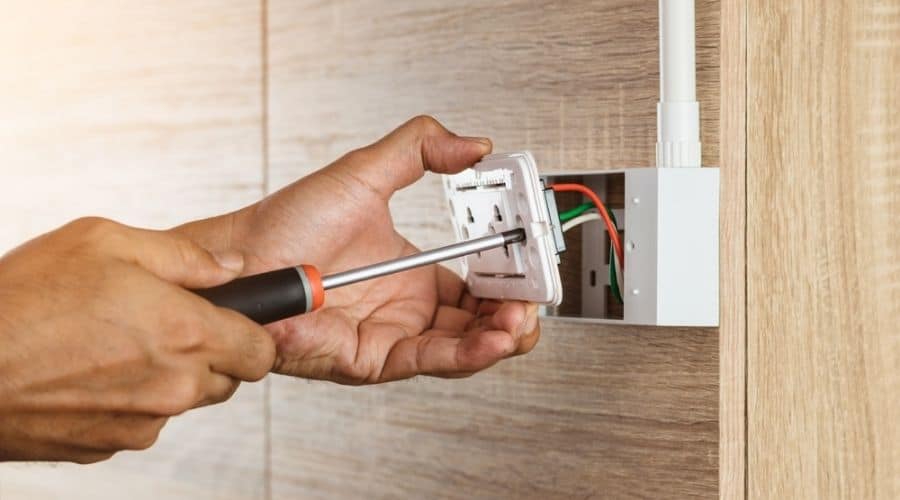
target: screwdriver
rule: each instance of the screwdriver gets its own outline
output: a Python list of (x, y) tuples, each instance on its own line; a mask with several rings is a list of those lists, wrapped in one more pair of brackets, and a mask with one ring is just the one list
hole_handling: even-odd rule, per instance
[(316, 310), (324, 304), (325, 291), (336, 288), (448, 260), (505, 246), (525, 240), (525, 229), (518, 228), (466, 241), (355, 269), (323, 276), (316, 267), (309, 265), (296, 266), (237, 279), (220, 286), (192, 291), (216, 305), (237, 311), (260, 324), (267, 324)]

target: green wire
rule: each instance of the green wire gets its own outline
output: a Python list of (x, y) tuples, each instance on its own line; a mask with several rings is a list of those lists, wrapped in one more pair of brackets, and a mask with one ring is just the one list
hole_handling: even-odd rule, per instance
[[(610, 287), (614, 297), (620, 305), (624, 303), (618, 284), (617, 275), (615, 265), (615, 250), (610, 243), (609, 273)], [(608, 211), (609, 215), (617, 231), (618, 229), (617, 222), (612, 211)]]
[[(614, 297), (619, 304), (623, 304), (623, 299), (618, 284), (617, 275), (615, 267), (614, 247), (610, 243), (609, 276), (610, 286)], [(571, 209), (560, 213), (559, 218), (561, 222), (566, 222), (577, 217), (587, 211), (596, 207), (592, 202), (586, 202)], [(610, 210), (609, 214), (614, 226), (618, 229), (615, 217)]]
[(559, 218), (561, 222), (565, 222), (570, 220), (595, 207), (594, 203), (587, 202), (569, 210), (563, 212), (559, 214)]

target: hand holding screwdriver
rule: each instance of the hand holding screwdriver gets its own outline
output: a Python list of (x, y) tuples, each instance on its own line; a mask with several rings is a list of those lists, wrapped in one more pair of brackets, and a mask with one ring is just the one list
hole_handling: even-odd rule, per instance
[(217, 287), (194, 291), (217, 306), (234, 309), (260, 324), (267, 324), (316, 310), (324, 304), (324, 291), (415, 268), (501, 247), (523, 241), (525, 237), (524, 229), (516, 229), (463, 242), (323, 277), (315, 266), (307, 265), (287, 268), (238, 279)]
[[(514, 301), (479, 300), (468, 293), (464, 280), (442, 265), (429, 265), (349, 286), (329, 289), (324, 305), (314, 314), (302, 314), (266, 326), (278, 346), (274, 372), (353, 385), (379, 383), (422, 375), (459, 378), (480, 371), (505, 358), (529, 352), (539, 340), (537, 305)], [(245, 276), (287, 268), (295, 275), (294, 265), (312, 262), (327, 272), (349, 270), (419, 252), (397, 229), (388, 203), (394, 193), (420, 180), (428, 172), (454, 174), (472, 165), (492, 149), (488, 139), (458, 137), (427, 116), (411, 120), (376, 143), (344, 155), (335, 162), (256, 203), (233, 213), (177, 229), (212, 251), (236, 249), (245, 257)], [(411, 219), (418, 214), (407, 212)]]

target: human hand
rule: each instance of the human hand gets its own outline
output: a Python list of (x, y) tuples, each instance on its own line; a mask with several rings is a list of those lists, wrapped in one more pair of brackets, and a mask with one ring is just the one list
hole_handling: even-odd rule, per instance
[(134, 229), (101, 219), (80, 219), (30, 242), (0, 258), (0, 460), (45, 460), (87, 463), (102, 460), (121, 450), (151, 447), (167, 418), (196, 407), (223, 401), (231, 397), (240, 380), (258, 380), (273, 367), (275, 348), (269, 333), (240, 314), (215, 307), (181, 287), (209, 287), (229, 281), (242, 272), (243, 258), (234, 251), (214, 256), (182, 235)]
[[(347, 384), (379, 383), (424, 374), (445, 377), (464, 377), (487, 367), (506, 357), (531, 351), (539, 336), (536, 305), (517, 302), (480, 301), (467, 294), (462, 279), (443, 266), (430, 266), (329, 291), (323, 309), (269, 326), (277, 345), (276, 372), (302, 377), (331, 380)], [(492, 150), (489, 139), (458, 138), (429, 117), (414, 118), (375, 144), (352, 152), (264, 200), (235, 213), (182, 226), (179, 230), (209, 248), (237, 248), (247, 257), (247, 275), (305, 263), (316, 265), (323, 273), (332, 273), (413, 253), (418, 250), (395, 230), (387, 203), (394, 192), (420, 179), (425, 172), (456, 173), (471, 165)]]

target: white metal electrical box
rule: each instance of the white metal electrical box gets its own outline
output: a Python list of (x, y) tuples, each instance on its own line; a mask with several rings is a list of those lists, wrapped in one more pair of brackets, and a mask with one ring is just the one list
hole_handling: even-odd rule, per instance
[[(546, 316), (567, 317), (581, 321), (666, 326), (717, 326), (719, 320), (719, 170), (715, 168), (629, 168), (631, 169), (545, 175), (547, 185), (557, 182), (579, 182), (593, 189), (602, 199), (609, 200), (608, 207), (616, 216), (625, 255), (622, 272), (621, 303), (611, 300), (608, 257), (609, 238), (602, 224), (583, 225), (580, 234), (580, 262), (571, 262), (563, 255), (564, 276), (579, 275), (580, 283), (564, 283), (565, 293), (580, 296), (577, 302), (543, 310)], [(567, 233), (567, 245), (572, 246), (579, 243), (572, 240), (572, 233)]]

